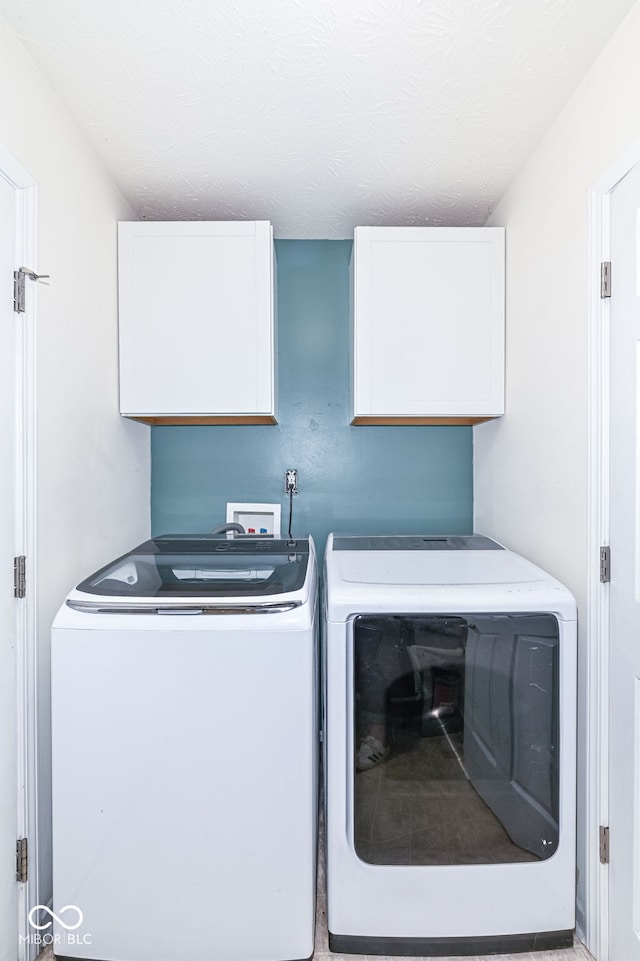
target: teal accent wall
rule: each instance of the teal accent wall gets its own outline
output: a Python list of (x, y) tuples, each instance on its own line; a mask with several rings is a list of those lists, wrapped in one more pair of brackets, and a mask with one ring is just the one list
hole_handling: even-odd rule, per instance
[(293, 500), (293, 533), (302, 536), (312, 534), (321, 553), (329, 531), (373, 533), (467, 533), (472, 531), (472, 427), (397, 427), (349, 426), (349, 277), (350, 241), (276, 241), (278, 268), (278, 422), (276, 426), (176, 426), (152, 428), (152, 533), (205, 532), (226, 521), (226, 501), (282, 503), (282, 535), (288, 524), (288, 501), (283, 489), (285, 468), (297, 468), (300, 493)]

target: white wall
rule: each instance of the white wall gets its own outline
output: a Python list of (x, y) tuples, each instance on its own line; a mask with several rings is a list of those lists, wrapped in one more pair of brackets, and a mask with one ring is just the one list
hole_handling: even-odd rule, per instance
[[(587, 451), (588, 235), (588, 188), (640, 134), (638, 95), (640, 88), (640, 2), (632, 10), (495, 209), (488, 223), (507, 227), (506, 315), (507, 319), (507, 413), (503, 419), (474, 428), (475, 527), (529, 557), (567, 584), (577, 598), (579, 611), (586, 614)], [(580, 794), (584, 797), (584, 747), (581, 743)], [(584, 678), (584, 637), (582, 631), (580, 683)], [(578, 859), (582, 860), (583, 842), (580, 838)], [(579, 910), (584, 888), (580, 883)]]
[(134, 218), (130, 209), (4, 21), (0, 22), (0, 144), (26, 168), (38, 184), (37, 263), (26, 265), (51, 276), (50, 286), (37, 286), (37, 595), (39, 679), (39, 795), (41, 802), (40, 831), (42, 885), (38, 895), (41, 902), (50, 896), (49, 626), (58, 606), (77, 580), (149, 534), (149, 427), (121, 420), (118, 413), (117, 380), (117, 315), (116, 220)]

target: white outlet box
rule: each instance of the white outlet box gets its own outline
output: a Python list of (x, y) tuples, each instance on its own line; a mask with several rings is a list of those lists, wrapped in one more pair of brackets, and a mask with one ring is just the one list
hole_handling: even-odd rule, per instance
[(272, 537), (276, 539), (280, 539), (281, 513), (281, 505), (275, 504), (227, 503), (226, 523), (240, 523), (248, 535), (257, 536)]

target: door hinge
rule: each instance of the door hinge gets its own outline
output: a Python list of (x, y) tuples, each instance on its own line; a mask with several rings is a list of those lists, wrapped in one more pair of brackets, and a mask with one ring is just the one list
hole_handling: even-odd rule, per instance
[(14, 596), (17, 598), (24, 598), (26, 595), (26, 556), (19, 556), (14, 558)]
[(599, 851), (600, 863), (605, 864), (609, 864), (609, 826), (600, 826), (599, 831)]
[(602, 546), (600, 549), (600, 580), (602, 583), (606, 583), (610, 582), (611, 576), (611, 550), (609, 546)]
[(14, 300), (14, 312), (20, 313), (25, 312), (26, 306), (26, 301), (25, 297), (26, 293), (26, 277), (35, 282), (45, 279), (49, 279), (50, 275), (40, 275), (29, 268), (22, 267), (18, 270), (13, 272), (14, 288), (13, 286)]
[(16, 881), (23, 883), (28, 880), (28, 842), (26, 838), (18, 839), (16, 846)]
[(13, 286), (14, 312), (20, 313), (25, 311), (25, 298), (26, 274), (21, 270), (13, 272)]
[(611, 298), (611, 264), (610, 260), (605, 262), (601, 262), (600, 274), (601, 284), (601, 298)]

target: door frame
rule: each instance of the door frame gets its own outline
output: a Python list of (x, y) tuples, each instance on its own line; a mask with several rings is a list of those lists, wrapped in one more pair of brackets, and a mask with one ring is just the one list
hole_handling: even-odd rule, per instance
[(600, 582), (600, 547), (609, 544), (610, 504), (609, 474), (610, 461), (610, 301), (600, 294), (600, 264), (611, 259), (611, 195), (615, 187), (640, 160), (639, 138), (591, 185), (588, 198), (588, 285), (589, 368), (588, 455), (587, 582), (585, 689), (586, 754), (585, 759), (586, 796), (585, 801), (585, 938), (587, 947), (598, 961), (609, 961), (609, 879), (607, 866), (600, 864), (599, 827), (609, 825), (609, 728), (611, 704), (609, 682), (610, 629), (609, 622), (609, 586)]
[[(19, 605), (16, 620), (17, 667), (17, 772), (18, 794), (16, 798), (18, 837), (28, 837), (29, 851), (28, 881), (19, 885), (17, 930), (18, 934), (18, 961), (30, 961), (38, 951), (29, 941), (28, 913), (32, 905), (39, 903), (40, 884), (37, 803), (37, 663), (36, 659), (38, 622), (37, 614), (36, 551), (36, 299), (32, 293), (26, 297), (26, 308), (16, 325), (16, 435), (17, 443), (15, 471), (16, 508), (16, 553), (27, 556), (25, 601)], [(37, 186), (33, 176), (0, 144), (0, 173), (16, 192), (16, 267), (25, 266), (36, 270)]]

